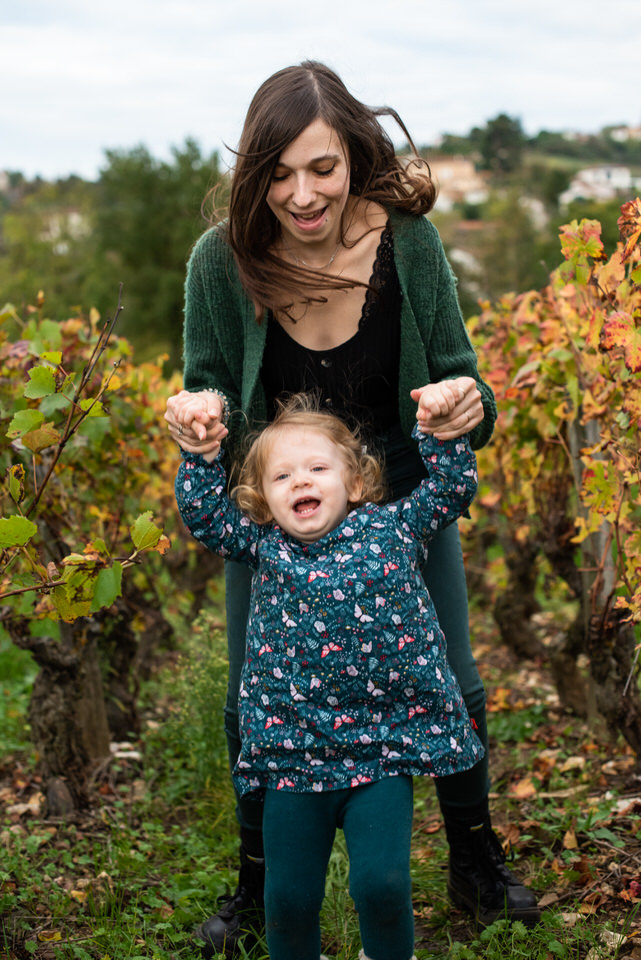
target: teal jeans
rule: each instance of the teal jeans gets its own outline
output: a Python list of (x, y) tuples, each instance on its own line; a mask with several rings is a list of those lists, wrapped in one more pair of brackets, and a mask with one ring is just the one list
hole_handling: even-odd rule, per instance
[[(466, 580), (458, 527), (454, 524), (438, 533), (429, 543), (427, 560), (422, 572), (436, 609), (440, 624), (446, 638), (448, 660), (457, 679), (470, 716), (476, 724), (477, 732), (485, 748), (485, 755), (472, 769), (435, 780), (439, 801), (450, 809), (455, 808), (464, 816), (467, 808), (477, 808), (489, 793), (488, 761), (488, 743), (485, 704), (485, 692), (471, 648)], [(245, 655), (245, 631), (248, 613), (252, 571), (244, 565), (229, 561), (225, 565), (227, 630), (229, 657), (228, 693), (225, 708), (225, 724), (231, 769), (235, 765), (240, 749), (238, 722), (238, 698), (241, 672)], [(385, 461), (385, 474), (391, 500), (408, 494), (425, 476), (425, 469), (418, 453), (402, 436), (399, 429), (379, 439)], [(260, 831), (262, 820), (262, 802), (250, 795), (237, 799), (237, 817), (242, 828)]]
[(318, 960), (321, 946), (319, 915), (325, 892), (326, 872), (337, 828), (343, 830), (350, 863), (349, 890), (358, 914), (362, 944), (366, 956), (382, 960), (411, 960), (414, 942), (414, 924), (411, 893), (410, 856), (413, 799), (411, 777), (393, 776), (371, 784), (319, 793), (297, 793), (268, 789), (265, 796), (263, 830), (266, 869), (265, 882), (265, 924), (270, 960)]

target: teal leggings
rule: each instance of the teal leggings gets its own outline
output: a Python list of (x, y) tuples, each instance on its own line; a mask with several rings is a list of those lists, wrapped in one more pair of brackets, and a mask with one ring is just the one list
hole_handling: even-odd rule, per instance
[(414, 928), (411, 894), (410, 855), (413, 798), (411, 777), (395, 776), (367, 785), (322, 793), (295, 793), (267, 789), (264, 805), (263, 835), (266, 864), (265, 891), (266, 936), (271, 960), (318, 960), (321, 948), (319, 915), (325, 891), (325, 877), (336, 829), (343, 828), (350, 864), (349, 890), (358, 913), (362, 944), (366, 956), (375, 960), (410, 960), (413, 954)]
[[(440, 532), (430, 543), (427, 563), (423, 573), (435, 605), (440, 623), (447, 639), (448, 660), (458, 680), (469, 713), (477, 725), (477, 732), (486, 749), (485, 756), (472, 769), (435, 780), (439, 801), (464, 813), (467, 807), (477, 807), (487, 796), (489, 789), (487, 753), (488, 745), (485, 706), (485, 693), (471, 649), (468, 622), (467, 596), (461, 549), (457, 526), (453, 525)], [(225, 708), (225, 723), (231, 768), (235, 765), (240, 749), (240, 739), (238, 729), (238, 695), (241, 671), (245, 654), (245, 626), (248, 612), (251, 571), (246, 566), (233, 562), (225, 562), (226, 594), (229, 653), (229, 675), (228, 696)], [(250, 797), (237, 797), (236, 813), (241, 827), (251, 830), (261, 830), (262, 802)]]

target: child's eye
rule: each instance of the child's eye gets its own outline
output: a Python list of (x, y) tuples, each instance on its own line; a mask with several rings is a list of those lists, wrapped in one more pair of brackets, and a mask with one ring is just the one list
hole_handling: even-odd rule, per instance
[(274, 478), (276, 482), (287, 479), (288, 475), (287, 473), (283, 473), (278, 475)]
[(324, 465), (320, 465), (312, 467), (312, 472), (321, 472), (327, 469)]

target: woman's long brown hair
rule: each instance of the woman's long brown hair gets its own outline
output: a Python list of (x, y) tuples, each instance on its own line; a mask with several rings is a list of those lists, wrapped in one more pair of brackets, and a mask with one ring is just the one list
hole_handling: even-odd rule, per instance
[[(287, 313), (295, 301), (323, 301), (318, 290), (353, 287), (355, 283), (284, 261), (273, 252), (279, 232), (278, 222), (267, 205), (266, 198), (280, 154), (318, 117), (335, 130), (347, 152), (350, 165), (350, 194), (417, 215), (428, 213), (437, 197), (426, 161), (397, 158), (390, 138), (381, 125), (379, 116), (391, 116), (399, 126), (417, 158), (417, 152), (406, 128), (396, 111), (388, 107), (370, 108), (353, 97), (335, 72), (317, 61), (306, 61), (298, 65), (282, 69), (266, 80), (256, 92), (250, 105), (237, 151), (232, 180), (226, 229), (245, 292), (260, 308)], [(346, 227), (344, 211), (341, 232), (343, 241)]]

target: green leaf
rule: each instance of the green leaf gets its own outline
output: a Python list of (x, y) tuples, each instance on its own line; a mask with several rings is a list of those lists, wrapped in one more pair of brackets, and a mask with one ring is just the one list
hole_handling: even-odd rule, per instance
[(110, 552), (103, 538), (97, 536), (92, 542), (87, 545), (87, 549), (93, 550), (100, 555), (107, 557), (110, 557)]
[(82, 410), (86, 412), (88, 411), (88, 416), (92, 417), (103, 416), (105, 415), (103, 404), (99, 401), (88, 398), (81, 400), (79, 405)]
[(70, 402), (68, 398), (61, 393), (58, 392), (42, 398), (40, 403), (39, 408), (46, 418), (50, 417), (59, 411), (68, 408)]
[(12, 466), (9, 470), (9, 490), (11, 498), (17, 503), (21, 503), (24, 498), (24, 483), (25, 471), (22, 464)]
[(29, 372), (30, 381), (26, 386), (23, 392), (24, 396), (31, 399), (41, 398), (55, 393), (56, 389), (55, 375), (52, 369), (47, 366), (38, 366), (33, 368)]
[(162, 535), (162, 529), (158, 527), (151, 521), (152, 511), (147, 511), (138, 517), (130, 529), (133, 542), (138, 551), (150, 549), (156, 546)]
[(93, 442), (100, 443), (109, 431), (111, 424), (110, 418), (103, 416), (90, 416), (82, 422), (77, 431), (79, 435), (84, 436)]
[(6, 434), (6, 436), (12, 439), (20, 436), (30, 431), (38, 428), (44, 422), (44, 416), (39, 410), (27, 409), (16, 412), (12, 419)]
[(111, 606), (117, 597), (121, 595), (122, 565), (116, 561), (113, 566), (101, 569), (95, 581), (93, 598), (91, 605), (91, 613), (95, 612), (102, 608)]
[[(87, 616), (90, 612), (93, 593), (93, 588), (95, 577), (92, 571), (85, 569), (73, 569), (65, 572), (66, 582), (54, 588), (51, 594), (53, 603), (61, 619), (67, 622), (71, 622), (82, 616)], [(69, 556), (65, 561), (69, 560)]]
[(74, 382), (75, 384), (75, 373), (70, 373), (72, 374), (67, 375), (60, 388), (60, 392), (71, 401), (74, 397), (75, 389)]
[(31, 341), (30, 347), (32, 352), (39, 356), (46, 351), (51, 349), (56, 350), (60, 348), (62, 340), (61, 328), (57, 322), (49, 320), (44, 320), (39, 325), (33, 324), (29, 324), (26, 332), (28, 337)]
[(58, 350), (54, 351), (46, 351), (40, 356), (45, 360), (57, 366), (61, 363), (62, 357), (62, 352)]
[(0, 548), (5, 548), (24, 545), (32, 538), (37, 531), (37, 526), (31, 521), (23, 517), (14, 516), (7, 518), (0, 518)]

